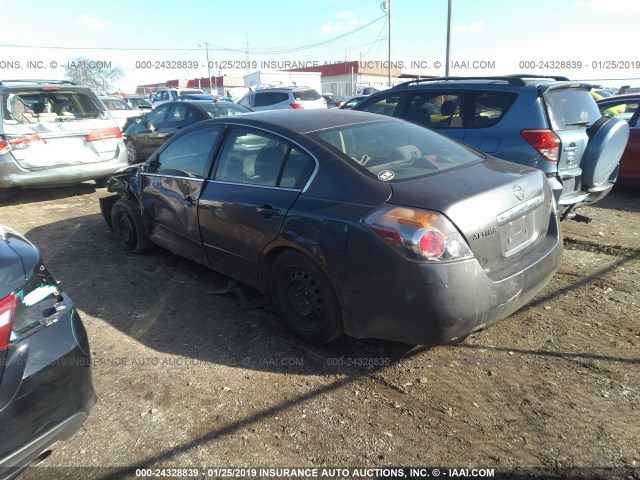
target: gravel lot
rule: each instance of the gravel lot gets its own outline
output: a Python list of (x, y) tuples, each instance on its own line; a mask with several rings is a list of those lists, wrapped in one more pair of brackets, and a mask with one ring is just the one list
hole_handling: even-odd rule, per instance
[(215, 295), (210, 292), (227, 284), (227, 278), (158, 248), (144, 256), (127, 255), (116, 246), (99, 212), (98, 198), (108, 193), (89, 182), (64, 189), (24, 191), (0, 208), (0, 222), (23, 233), (40, 248), (48, 266), (77, 305), (89, 333), (94, 359), (93, 379), (99, 400), (81, 431), (55, 447), (53, 455), (42, 466), (29, 469), (21, 478), (135, 478), (137, 468), (200, 467), (200, 479), (208, 467), (344, 467), (426, 466), (461, 468), (491, 468), (515, 478), (640, 478), (640, 191), (617, 189), (599, 205), (580, 211), (594, 218), (590, 224), (564, 221), (565, 251), (560, 271), (534, 301), (501, 323), (454, 346), (427, 348), (382, 341), (343, 338), (326, 347), (307, 346), (289, 334), (269, 307), (243, 309), (233, 295)]

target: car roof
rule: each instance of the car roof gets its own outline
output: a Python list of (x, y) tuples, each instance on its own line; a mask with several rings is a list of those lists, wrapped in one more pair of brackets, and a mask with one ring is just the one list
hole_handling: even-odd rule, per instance
[[(402, 120), (371, 113), (358, 111), (334, 109), (313, 109), (309, 110), (272, 110), (247, 113), (240, 116), (225, 117), (225, 122), (266, 127), (279, 127), (300, 134), (304, 134), (337, 127), (370, 123), (393, 122), (405, 122)], [(218, 123), (217, 119), (209, 122)]]
[(191, 105), (230, 105), (238, 105), (235, 103), (230, 101), (218, 100), (220, 101), (206, 100), (191, 100), (188, 102), (181, 100), (174, 100), (169, 102), (166, 102), (166, 104), (177, 104), (182, 105), (186, 104)]
[[(542, 88), (563, 85), (587, 88), (591, 88), (590, 84), (582, 82), (572, 81), (566, 77), (556, 76), (530, 75), (525, 74), (521, 75), (488, 76), (482, 77), (435, 77), (420, 79), (415, 79), (395, 85), (391, 90), (398, 89), (420, 89), (433, 87), (438, 88), (444, 86), (458, 85), (471, 86), (476, 85), (485, 87), (488, 86), (498, 86), (510, 88), (521, 88), (525, 87)], [(373, 95), (378, 95), (390, 90), (384, 90)]]
[(631, 93), (633, 94), (628, 94), (609, 96), (611, 97), (605, 97), (596, 101), (596, 103), (600, 104), (601, 103), (606, 103), (614, 101), (623, 100), (640, 100), (640, 93)]

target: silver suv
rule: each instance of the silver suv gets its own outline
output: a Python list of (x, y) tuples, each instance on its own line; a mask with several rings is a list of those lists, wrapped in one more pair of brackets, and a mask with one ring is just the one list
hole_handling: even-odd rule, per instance
[(283, 109), (326, 109), (327, 105), (326, 100), (314, 89), (310, 87), (297, 86), (283, 87), (257, 87), (255, 91), (249, 92), (238, 101), (238, 103), (255, 111)]
[(0, 80), (0, 200), (6, 199), (9, 190), (15, 187), (29, 187), (67, 185), (93, 179), (99, 186), (119, 168), (128, 165), (127, 154), (120, 129), (103, 104), (91, 90), (68, 81), (24, 80)]
[(564, 77), (548, 77), (533, 75), (515, 75), (495, 77), (456, 77), (423, 79), (410, 81), (370, 96), (356, 105), (354, 109), (398, 117), (436, 130), (495, 157), (543, 170), (553, 190), (562, 216), (566, 218), (578, 207), (595, 203), (609, 193), (617, 177), (618, 165), (628, 139), (629, 128), (625, 121), (603, 117), (589, 92), (592, 85), (571, 81)]
[(152, 104), (153, 108), (165, 103), (176, 100), (179, 96), (183, 95), (192, 94), (204, 94), (204, 91), (200, 89), (188, 88), (169, 88), (158, 90), (153, 96), (152, 100)]

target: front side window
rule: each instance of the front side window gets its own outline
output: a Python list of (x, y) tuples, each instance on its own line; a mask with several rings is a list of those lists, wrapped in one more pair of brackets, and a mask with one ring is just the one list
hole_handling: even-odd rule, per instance
[(166, 114), (169, 108), (169, 105), (161, 105), (148, 114), (145, 119), (148, 122), (154, 124), (158, 124), (163, 122)]
[(215, 126), (198, 129), (190, 132), (178, 138), (167, 146), (159, 155), (154, 167), (153, 172), (161, 175), (202, 178), (204, 178), (205, 170), (210, 153), (216, 144), (218, 136), (223, 127), (220, 126)]
[(169, 111), (167, 118), (167, 122), (181, 122), (188, 118), (188, 109), (187, 105), (180, 104), (178, 105), (173, 105)]
[(382, 181), (393, 181), (413, 179), (459, 167), (483, 159), (476, 152), (446, 137), (431, 130), (407, 123), (390, 121), (351, 125), (325, 130), (313, 135), (316, 139), (332, 148), (336, 153), (353, 166)]
[(599, 109), (604, 116), (619, 118), (624, 120), (630, 122), (633, 116), (637, 110), (639, 105), (639, 102), (629, 101), (620, 100), (614, 103), (611, 102), (604, 105), (599, 105)]

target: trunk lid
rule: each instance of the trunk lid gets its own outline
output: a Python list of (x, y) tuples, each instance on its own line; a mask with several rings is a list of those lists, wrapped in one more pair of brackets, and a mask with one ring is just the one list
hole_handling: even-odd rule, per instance
[(112, 129), (119, 130), (115, 122), (106, 109), (89, 89), (79, 87), (47, 89), (28, 87), (18, 89), (7, 89), (3, 94), (3, 106), (5, 110), (2, 122), (2, 135), (4, 142), (10, 145), (10, 152), (17, 163), (23, 168), (29, 170), (36, 170), (61, 166), (84, 164), (112, 160), (116, 155), (121, 141)]
[(393, 192), (389, 203), (438, 211), (446, 215), (463, 235), (480, 264), (487, 273), (496, 272), (515, 263), (531, 252), (546, 235), (553, 206), (552, 194), (542, 171), (489, 157), (485, 161), (425, 178), (392, 184)]

